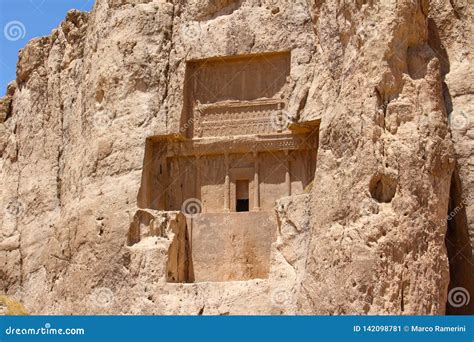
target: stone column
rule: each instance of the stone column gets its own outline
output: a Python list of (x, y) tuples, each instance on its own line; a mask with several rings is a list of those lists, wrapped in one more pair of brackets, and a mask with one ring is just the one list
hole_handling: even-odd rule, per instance
[(258, 152), (254, 150), (253, 156), (254, 154), (254, 206), (253, 211), (260, 211), (260, 199), (259, 178), (259, 167)]
[(287, 196), (291, 196), (291, 186), (290, 167), (290, 159), (289, 152), (290, 151), (286, 150), (285, 151), (286, 167), (285, 180), (287, 191)]
[(196, 182), (195, 194), (195, 198), (199, 200), (201, 200), (201, 176), (200, 157), (202, 156), (196, 155), (196, 177), (195, 184)]
[(229, 168), (230, 170), (229, 163), (229, 154), (225, 153), (225, 174), (224, 195), (224, 212), (230, 212), (230, 181)]

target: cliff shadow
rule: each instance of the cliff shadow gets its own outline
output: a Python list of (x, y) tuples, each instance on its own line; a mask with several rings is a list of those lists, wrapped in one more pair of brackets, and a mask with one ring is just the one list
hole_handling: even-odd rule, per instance
[(453, 173), (451, 182), (449, 208), (447, 227), (447, 231), (445, 241), (449, 260), (450, 278), (448, 297), (448, 301), (446, 305), (446, 315), (470, 315), (474, 314), (474, 261), (472, 253), (473, 248), (469, 234), (466, 210), (467, 199), (463, 197), (461, 180), (457, 167)]

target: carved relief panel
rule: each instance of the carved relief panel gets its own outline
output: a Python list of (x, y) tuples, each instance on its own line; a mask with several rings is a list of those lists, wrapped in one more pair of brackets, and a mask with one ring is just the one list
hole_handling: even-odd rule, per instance
[(184, 121), (188, 123), (188, 137), (203, 137), (264, 134), (278, 132), (278, 121), (286, 108), (287, 86), (290, 73), (290, 52), (221, 58), (190, 62), (187, 69), (185, 103), (187, 117)]

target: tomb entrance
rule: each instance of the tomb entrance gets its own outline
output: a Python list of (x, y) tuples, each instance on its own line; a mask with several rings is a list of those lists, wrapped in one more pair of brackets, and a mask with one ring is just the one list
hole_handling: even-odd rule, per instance
[(315, 171), (319, 125), (319, 121), (299, 123), (292, 122), (288, 107), (288, 99), (290, 91), (290, 69), (291, 53), (287, 52), (217, 58), (188, 62), (185, 76), (183, 112), (181, 116), (182, 127), (179, 134), (147, 138), (142, 184), (139, 196), (139, 204), (144, 208), (165, 211), (183, 211), (187, 216), (194, 281), (223, 281), (262, 278), (268, 276), (271, 243), (275, 239), (277, 226), (274, 210), (275, 201), (282, 197), (301, 194), (312, 183)]

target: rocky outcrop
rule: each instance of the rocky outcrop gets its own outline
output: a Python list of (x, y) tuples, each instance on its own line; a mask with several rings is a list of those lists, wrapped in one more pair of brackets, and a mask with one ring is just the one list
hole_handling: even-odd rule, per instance
[(26, 315), (28, 314), (26, 310), (22, 305), (21, 303), (18, 303), (12, 300), (7, 297), (2, 295), (1, 297), (0, 295), (0, 316), (3, 315)]
[[(455, 152), (456, 166), (452, 177), (450, 193), (450, 204), (446, 242), (450, 263), (451, 277), (450, 290), (460, 287), (466, 288), (471, 295), (474, 291), (474, 272), (472, 258), (474, 251), (473, 166), (473, 150), (474, 126), (473, 107), (474, 91), (472, 83), (465, 81), (473, 76), (472, 60), (473, 42), (468, 37), (473, 33), (472, 16), (472, 4), (467, 1), (457, 2), (433, 2), (431, 9), (433, 14), (428, 22), (428, 29), (431, 33), (431, 39), (437, 46), (437, 53), (441, 55), (443, 82), (443, 96), (449, 120)], [(448, 307), (448, 313), (467, 314), (473, 314), (474, 306), (471, 300), (470, 306)]]
[[(0, 102), (0, 204), (0, 291), (24, 303), (30, 313), (50, 314), (418, 314), (472, 313), (474, 301), (457, 309), (447, 297), (453, 287), (464, 287), (474, 298), (472, 274), (473, 224), (472, 177), (472, 66), (472, 12), (467, 4), (421, 0), (339, 2), (268, 0), (217, 1), (97, 0), (92, 13), (69, 12), (64, 22), (47, 37), (35, 39), (20, 51), (16, 82)], [(172, 135), (180, 132), (186, 62), (206, 58), (254, 54), (291, 50), (291, 68), (288, 110), (295, 123), (321, 121), (315, 179), (307, 194), (283, 198), (274, 205), (278, 229), (271, 247), (268, 278), (242, 281), (186, 283), (185, 266), (186, 234), (182, 213), (166, 214), (143, 209), (138, 198), (144, 168), (146, 138), (156, 135)], [(170, 252), (176, 256), (168, 263)]]

